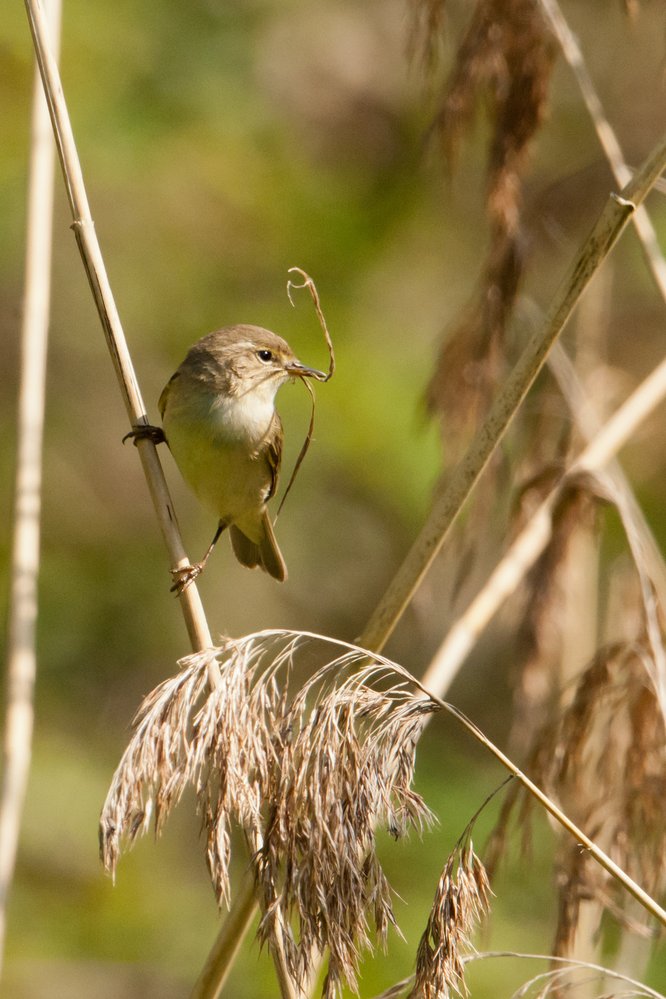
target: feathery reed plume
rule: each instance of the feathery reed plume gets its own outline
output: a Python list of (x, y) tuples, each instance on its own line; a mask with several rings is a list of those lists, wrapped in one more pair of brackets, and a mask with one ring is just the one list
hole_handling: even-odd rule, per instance
[[(650, 656), (649, 645), (618, 643), (601, 650), (580, 677), (571, 700), (558, 721), (544, 726), (534, 746), (532, 764), (537, 780), (562, 802), (564, 807), (626, 871), (657, 897), (666, 889), (666, 845), (663, 838), (663, 802), (666, 795), (666, 741), (660, 704), (651, 685), (646, 683), (646, 663)], [(559, 956), (568, 952), (577, 924), (580, 901), (596, 897), (616, 917), (624, 920), (624, 897), (615, 894), (612, 881), (589, 858), (576, 842), (570, 841), (560, 851), (558, 886), (560, 902), (555, 951)], [(495, 865), (506, 844), (506, 833), (511, 813), (520, 804), (519, 822), (527, 826), (532, 809), (518, 786), (510, 791), (493, 836), (490, 865)]]
[[(343, 980), (355, 987), (360, 949), (371, 946), (370, 921), (381, 944), (394, 920), (390, 889), (375, 852), (375, 828), (383, 822), (396, 838), (432, 818), (422, 798), (411, 789), (417, 740), (427, 719), (439, 707), (417, 687), (408, 673), (387, 660), (346, 644), (298, 632), (270, 631), (224, 642), (223, 646), (189, 656), (181, 662), (181, 673), (159, 685), (144, 701), (134, 722), (134, 733), (114, 777), (100, 820), (101, 854), (107, 869), (114, 874), (122, 847), (147, 829), (152, 813), (157, 834), (188, 783), (195, 788), (206, 831), (208, 867), (219, 905), (229, 900), (230, 827), (236, 823), (248, 838), (262, 915), (258, 936), (272, 948), (280, 944), (292, 982), (303, 988), (315, 954), (326, 948), (331, 956), (323, 995), (335, 996)], [(293, 694), (288, 687), (295, 663), (325, 657), (324, 664)], [(206, 680), (212, 658), (219, 665), (220, 685), (211, 690)]]
[(474, 852), (470, 825), (449, 856), (439, 880), (429, 918), (418, 948), (414, 986), (408, 999), (447, 999), (453, 993), (467, 995), (464, 974), (464, 955), (471, 946), (470, 937), (475, 927), (489, 910), (490, 884), (483, 864)]
[[(488, 154), (488, 185), (486, 208), (491, 231), (490, 244), (477, 292), (464, 317), (443, 345), (428, 390), (428, 405), (445, 423), (448, 442), (452, 425), (462, 431), (478, 422), (479, 414), (486, 409), (502, 368), (506, 327), (514, 305), (524, 267), (524, 239), (522, 231), (522, 179), (531, 142), (543, 119), (555, 51), (543, 15), (534, 0), (477, 0), (466, 34), (460, 44), (436, 122), (447, 162), (453, 162), (463, 131), (469, 129), (480, 97), (487, 97), (492, 130)], [(429, 1), (414, 5), (415, 26), (425, 25), (428, 30), (419, 30), (426, 64), (430, 63), (434, 42), (430, 33), (439, 30), (444, 7)]]

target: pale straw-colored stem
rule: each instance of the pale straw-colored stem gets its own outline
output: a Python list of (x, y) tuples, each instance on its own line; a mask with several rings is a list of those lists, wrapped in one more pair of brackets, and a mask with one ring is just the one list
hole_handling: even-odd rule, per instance
[(249, 931), (257, 909), (254, 879), (252, 873), (248, 871), (236, 892), (228, 914), (219, 932), (198, 978), (190, 994), (190, 999), (211, 999), (219, 995), (245, 936)]
[[(606, 463), (606, 470), (617, 490), (621, 492), (632, 513), (632, 519), (642, 542), (646, 564), (662, 605), (666, 608), (666, 566), (662, 553), (621, 465), (615, 458), (609, 455)], [(549, 359), (549, 366), (572, 413), (578, 428), (588, 443), (601, 431), (602, 423), (595, 413), (592, 405), (581, 384), (573, 364), (561, 345), (557, 343)], [(623, 440), (616, 439), (617, 450), (629, 441), (626, 433)], [(659, 405), (659, 393), (651, 395), (654, 406)], [(643, 419), (647, 418), (653, 410), (644, 412)], [(642, 392), (642, 383), (635, 391)], [(637, 429), (632, 420), (632, 431)]]
[[(577, 41), (561, 11), (557, 0), (540, 0), (541, 6), (560, 45), (563, 54), (576, 78), (583, 99), (591, 118), (601, 145), (618, 184), (625, 185), (631, 180), (632, 172), (625, 162), (619, 142), (607, 118)], [(638, 206), (632, 218), (650, 269), (663, 298), (666, 299), (666, 261), (661, 252), (657, 235), (644, 206)]]
[[(548, 954), (528, 953), (512, 951), (491, 951), (485, 952), (475, 951), (465, 955), (462, 959), (464, 964), (498, 958), (520, 959), (530, 961), (540, 961), (546, 963), (549, 967), (549, 971), (533, 978), (531, 982), (543, 981), (545, 977), (553, 974), (553, 966), (563, 969), (574, 968), (596, 972), (600, 976), (607, 976), (631, 988), (622, 995), (641, 996), (650, 997), (650, 999), (664, 999), (663, 994), (651, 988), (643, 982), (631, 978), (625, 974), (591, 962)], [(542, 990), (541, 995), (545, 994)]]
[[(482, 589), (455, 622), (428, 668), (426, 675), (429, 686), (441, 693), (445, 692), (481, 633), (504, 602), (515, 590), (549, 541), (551, 526), (550, 516), (558, 493), (557, 489), (546, 499), (547, 509), (542, 505), (493, 572)], [(575, 384), (570, 366), (561, 350), (553, 360), (561, 387), (578, 412), (579, 425), (585, 436), (598, 442), (587, 447), (576, 463), (577, 469), (597, 470), (607, 464), (662, 400), (666, 391), (665, 362), (657, 368), (620, 408), (613, 419), (609, 432), (603, 431), (594, 437), (597, 426), (579, 424), (585, 415), (581, 395)], [(540, 0), (565, 56), (576, 76), (581, 92), (610, 165), (619, 183), (627, 183), (633, 175), (625, 162), (617, 139), (604, 113), (579, 47), (562, 14), (556, 0)], [(666, 580), (663, 561), (641, 513), (626, 484), (620, 482), (621, 471), (616, 464), (609, 469), (625, 496), (641, 535), (650, 574), (663, 602), (666, 595)], [(666, 262), (660, 250), (655, 232), (646, 209), (640, 204), (632, 217), (650, 271), (663, 298), (666, 303)]]
[[(72, 215), (74, 231), (117, 375), (131, 426), (135, 427), (149, 423), (98, 243), (87, 197), (80, 163), (46, 20), (39, 0), (25, 0), (25, 4)], [(149, 438), (138, 439), (138, 450), (159, 524), (173, 568), (180, 568), (189, 564), (179, 531), (175, 514), (155, 445)], [(195, 651), (210, 647), (212, 640), (196, 585), (192, 583), (179, 593), (181, 606), (191, 644)], [(219, 687), (221, 682), (218, 663), (211, 656), (208, 677), (211, 687)], [(284, 983), (289, 979), (279, 955), (274, 955), (278, 976), (284, 997), (288, 996)], [(237, 927), (239, 945), (244, 929)]]
[(360, 643), (373, 650), (383, 647), (438, 553), (454, 522), (546, 359), (549, 350), (559, 335), (586, 286), (615, 243), (637, 205), (641, 203), (666, 165), (666, 138), (662, 138), (650, 156), (618, 196), (612, 193), (601, 215), (557, 293), (541, 329), (532, 336), (463, 459), (453, 472), (445, 489), (436, 496), (431, 512), (413, 545), (361, 636)]
[(513, 593), (546, 546), (551, 536), (552, 513), (562, 488), (568, 477), (587, 471), (596, 471), (604, 467), (632, 436), (640, 425), (666, 397), (666, 358), (644, 381), (608, 420), (568, 469), (565, 477), (540, 505), (491, 574), (482, 589), (455, 622), (426, 671), (422, 681), (431, 690), (442, 692), (446, 690), (481, 633), (506, 599)]
[[(57, 65), (49, 38), (48, 27), (39, 0), (24, 0), (52, 124), (73, 220), (73, 228), (116, 372), (131, 426), (136, 427), (149, 422), (107, 275), (89, 206), (79, 159)], [(178, 528), (175, 513), (155, 446), (149, 438), (138, 439), (138, 450), (158, 521), (173, 569), (189, 564)], [(199, 595), (194, 584), (190, 584), (181, 592), (180, 602), (192, 648), (196, 651), (211, 646), (212, 641)], [(219, 685), (219, 669), (212, 658), (209, 679), (213, 686)]]
[[(17, 427), (17, 452), (14, 491), (14, 513), (9, 580), (5, 716), (2, 777), (0, 792), (0, 970), (2, 965), (7, 922), (7, 903), (15, 868), (21, 821), (31, 759), (34, 712), (34, 690), (37, 666), (35, 643), (38, 599), (43, 428), (50, 299), (54, 170), (54, 149), (49, 119), (38, 74), (35, 72), (32, 114), (25, 269), (25, 285), (21, 342)], [(47, 8), (56, 59), (60, 32), (60, 0), (50, 0)]]
[(587, 850), (599, 865), (603, 868), (617, 881), (652, 915), (664, 926), (666, 926), (666, 911), (657, 902), (602, 850), (533, 782), (469, 719), (459, 709), (430, 693), (424, 685), (419, 684), (422, 690), (452, 716), (506, 768), (523, 786), (570, 835)]

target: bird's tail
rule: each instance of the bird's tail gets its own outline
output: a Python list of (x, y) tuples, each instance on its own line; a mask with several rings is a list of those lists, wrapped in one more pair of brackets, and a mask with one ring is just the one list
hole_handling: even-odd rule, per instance
[(262, 519), (260, 540), (256, 543), (249, 538), (235, 525), (231, 525), (230, 532), (232, 547), (239, 562), (249, 568), (260, 567), (278, 581), (284, 581), (287, 577), (287, 570), (285, 562), (277, 543), (269, 517), (266, 511)]

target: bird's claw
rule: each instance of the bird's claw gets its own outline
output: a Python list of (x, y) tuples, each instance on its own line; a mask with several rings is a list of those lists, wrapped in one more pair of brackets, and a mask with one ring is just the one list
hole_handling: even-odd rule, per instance
[(148, 424), (138, 424), (122, 438), (123, 445), (128, 439), (132, 439), (135, 446), (140, 439), (148, 439), (152, 441), (155, 446), (166, 441), (164, 430), (160, 427)]
[(187, 565), (169, 570), (174, 578), (174, 582), (169, 591), (179, 595), (203, 572), (203, 563), (196, 563), (193, 565)]

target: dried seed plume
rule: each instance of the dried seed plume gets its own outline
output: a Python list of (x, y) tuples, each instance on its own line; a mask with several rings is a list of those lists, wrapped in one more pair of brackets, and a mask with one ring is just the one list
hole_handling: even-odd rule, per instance
[[(383, 823), (396, 837), (431, 820), (427, 805), (411, 788), (417, 741), (427, 719), (438, 707), (396, 664), (353, 646), (302, 633), (272, 631), (248, 636), (185, 658), (178, 676), (167, 680), (146, 698), (135, 720), (133, 736), (117, 770), (100, 818), (101, 855), (107, 869), (114, 874), (122, 848), (147, 829), (153, 813), (157, 834), (188, 783), (195, 788), (204, 823), (211, 880), (219, 903), (229, 902), (230, 830), (240, 826), (249, 842), (261, 911), (260, 939), (272, 947), (278, 942), (295, 985), (303, 987), (317, 952), (328, 950), (330, 957), (324, 995), (335, 996), (343, 982), (355, 986), (360, 951), (377, 939), (381, 944), (394, 920), (390, 889), (375, 850), (375, 829)], [(324, 662), (294, 694), (289, 689), (294, 670), (323, 657)], [(221, 684), (212, 691), (207, 686), (207, 666), (213, 657), (220, 668)]]
[(471, 933), (489, 910), (490, 883), (484, 866), (474, 851), (469, 827), (448, 858), (439, 880), (429, 918), (418, 948), (415, 981), (408, 999), (448, 999), (453, 994), (467, 995), (464, 974), (464, 958), (471, 948)]

